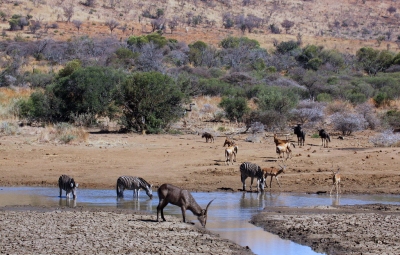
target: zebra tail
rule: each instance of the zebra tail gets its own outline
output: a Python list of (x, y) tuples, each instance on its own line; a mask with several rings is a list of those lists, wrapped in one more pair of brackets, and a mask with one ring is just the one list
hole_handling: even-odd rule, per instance
[(118, 183), (117, 182), (116, 189), (117, 197), (121, 197)]

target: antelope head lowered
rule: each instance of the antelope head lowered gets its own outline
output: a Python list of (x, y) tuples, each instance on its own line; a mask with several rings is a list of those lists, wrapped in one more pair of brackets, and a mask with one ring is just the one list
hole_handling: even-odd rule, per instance
[(213, 200), (209, 202), (205, 209), (202, 209), (197, 203), (191, 194), (188, 190), (184, 190), (180, 188), (170, 184), (162, 184), (158, 189), (159, 203), (157, 207), (157, 221), (159, 221), (159, 213), (161, 210), (161, 218), (166, 221), (164, 217), (163, 210), (165, 206), (169, 203), (181, 207), (183, 219), (183, 222), (186, 222), (185, 216), (186, 210), (190, 210), (193, 214), (197, 216), (200, 223), (204, 228), (207, 221), (207, 216), (208, 208)]

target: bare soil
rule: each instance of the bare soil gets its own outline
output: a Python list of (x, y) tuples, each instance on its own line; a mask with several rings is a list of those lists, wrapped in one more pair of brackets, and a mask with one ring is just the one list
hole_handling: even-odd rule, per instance
[[(156, 187), (164, 183), (170, 183), (190, 190), (211, 191), (226, 189), (239, 190), (242, 186), (239, 173), (239, 164), (246, 161), (256, 163), (263, 167), (278, 167), (283, 164), (287, 166), (285, 173), (279, 176), (281, 189), (273, 179), (271, 191), (300, 192), (329, 192), (332, 185), (331, 176), (333, 171), (340, 167), (341, 179), (341, 189), (343, 193), (381, 193), (396, 194), (400, 193), (400, 176), (398, 172), (400, 161), (400, 148), (375, 148), (368, 139), (375, 134), (371, 131), (360, 132), (341, 141), (336, 135), (332, 135), (332, 141), (327, 149), (321, 146), (321, 139), (306, 136), (306, 145), (302, 147), (297, 146), (293, 150), (293, 157), (285, 161), (278, 161), (272, 134), (259, 135), (259, 142), (253, 143), (244, 141), (251, 135), (247, 134), (233, 136), (239, 147), (236, 163), (226, 166), (223, 145), (225, 137), (216, 137), (215, 143), (208, 143), (198, 135), (191, 134), (179, 135), (155, 135), (90, 133), (87, 142), (67, 144), (39, 142), (38, 135), (44, 130), (40, 128), (25, 127), (22, 135), (0, 137), (0, 165), (1, 171), (0, 186), (56, 186), (58, 178), (63, 173), (75, 178), (81, 188), (97, 188), (114, 189), (118, 177), (122, 175), (141, 176)], [(248, 188), (251, 181), (247, 180)]]

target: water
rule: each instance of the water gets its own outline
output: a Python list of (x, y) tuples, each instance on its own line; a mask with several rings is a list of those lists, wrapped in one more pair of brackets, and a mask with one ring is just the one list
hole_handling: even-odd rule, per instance
[[(287, 193), (271, 193), (267, 192), (263, 194), (235, 192), (198, 192), (192, 194), (200, 206), (205, 207), (211, 199), (215, 199), (209, 208), (207, 224), (207, 229), (219, 235), (224, 238), (232, 240), (242, 246), (249, 246), (255, 254), (282, 254), (286, 255), (297, 254), (303, 254), (307, 255), (318, 254), (309, 247), (298, 244), (288, 240), (284, 240), (279, 237), (249, 223), (251, 216), (261, 211), (264, 207), (279, 206), (304, 207), (305, 206), (371, 204), (371, 203), (400, 204), (400, 195), (341, 195), (339, 200), (336, 196)], [(77, 189), (78, 200), (66, 199), (64, 192), (62, 198), (58, 197), (59, 189), (46, 187), (0, 187), (0, 206), (13, 205), (52, 206), (61, 206), (106, 207), (119, 208), (143, 211), (153, 215), (156, 219), (156, 207), (158, 203), (157, 193), (153, 191), (154, 199), (149, 199), (143, 190), (138, 200), (132, 198), (132, 191), (124, 191), (125, 199), (117, 199), (115, 190)], [(180, 208), (169, 204), (164, 210), (165, 214), (173, 215), (182, 218)], [(189, 210), (186, 215), (188, 220), (199, 224), (197, 219)]]

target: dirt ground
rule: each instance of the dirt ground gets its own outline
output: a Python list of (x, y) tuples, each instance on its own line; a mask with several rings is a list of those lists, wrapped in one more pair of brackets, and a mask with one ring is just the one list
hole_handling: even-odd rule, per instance
[(48, 208), (14, 207), (14, 208), (0, 208), (0, 254), (7, 254), (224, 254), (247, 255), (253, 254), (251, 250), (219, 237), (202, 228), (198, 228), (192, 225), (184, 223), (178, 218), (171, 216), (166, 216), (167, 222), (156, 222), (153, 215), (134, 214), (127, 210), (110, 209), (66, 208)]
[[(273, 179), (271, 191), (300, 192), (329, 192), (332, 184), (331, 177), (331, 170), (340, 167), (341, 178), (341, 189), (343, 193), (400, 193), (399, 156), (400, 148), (375, 148), (368, 140), (374, 133), (366, 131), (341, 140), (333, 134), (329, 148), (322, 148), (320, 138), (306, 137), (306, 145), (302, 147), (297, 146), (293, 150), (293, 157), (285, 161), (278, 161), (272, 134), (261, 134), (258, 143), (245, 142), (249, 134), (237, 135), (233, 137), (239, 147), (237, 162), (229, 166), (225, 164), (223, 143), (226, 137), (216, 137), (215, 143), (208, 143), (199, 135), (192, 134), (176, 135), (103, 134), (91, 133), (87, 142), (67, 144), (44, 143), (38, 141), (40, 128), (26, 127), (22, 135), (0, 137), (0, 167), (1, 171), (0, 186), (56, 186), (60, 174), (66, 174), (75, 178), (81, 188), (115, 188), (117, 178), (122, 175), (140, 176), (154, 185), (154, 190), (163, 183), (170, 183), (190, 190), (207, 191), (226, 189), (239, 190), (242, 186), (240, 179), (239, 166), (242, 162), (249, 161), (258, 164), (262, 167), (276, 167), (283, 164), (287, 166), (285, 173), (279, 176), (281, 189)], [(247, 188), (251, 183), (247, 179)]]
[(374, 204), (370, 205), (340, 206), (322, 206), (306, 208), (299, 208), (277, 207), (265, 208), (264, 212), (253, 217), (252, 221), (255, 225), (263, 227), (266, 231), (274, 233), (283, 238), (291, 240), (311, 247), (315, 251), (332, 255), (333, 254), (399, 254), (400, 250), (398, 230), (398, 226), (400, 222), (400, 206), (392, 205)]

